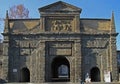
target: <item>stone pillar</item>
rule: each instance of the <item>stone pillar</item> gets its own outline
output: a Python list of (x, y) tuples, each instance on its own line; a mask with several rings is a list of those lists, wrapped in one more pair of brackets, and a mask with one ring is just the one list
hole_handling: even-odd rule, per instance
[[(51, 66), (50, 59), (51, 57), (49, 55), (49, 51), (48, 42), (46, 45), (45, 57), (46, 55), (45, 59), (46, 63), (45, 64), (45, 81), (47, 82), (51, 82), (51, 72), (50, 74), (51, 70)], [(49, 72), (48, 73), (48, 71), (49, 71)]]
[(2, 76), (3, 74), (2, 79), (7, 82), (9, 81), (8, 74), (8, 56), (4, 56), (3, 58), (3, 62), (2, 67), (3, 69)]
[(80, 18), (79, 17), (81, 16), (77, 15), (75, 17), (75, 32), (79, 33), (80, 31)]
[(2, 79), (7, 82), (8, 82), (9, 78), (8, 77), (8, 67), (9, 55), (8, 57), (9, 53), (8, 54), (9, 50), (9, 46), (8, 41), (5, 40), (3, 43), (3, 62), (2, 66), (3, 70), (2, 75), (3, 73)]
[(45, 17), (43, 16), (41, 16), (40, 21), (41, 25), (40, 26), (40, 32), (44, 32), (45, 30)]
[[(30, 82), (35, 83), (37, 82), (36, 78), (36, 74), (37, 76), (39, 74), (40, 75), (37, 71), (36, 73), (37, 70), (35, 70), (40, 68), (38, 67), (37, 67), (36, 63), (37, 65), (36, 61), (37, 62), (36, 58), (38, 55), (37, 56), (37, 51), (35, 50), (32, 54), (30, 58), (30, 63), (29, 61), (30, 65)], [(40, 60), (39, 59), (39, 61), (40, 61)], [(38, 64), (39, 64), (39, 63), (38, 62)]]
[(40, 57), (39, 62), (41, 62), (40, 67), (39, 65), (40, 70), (40, 74), (38, 75), (40, 75), (40, 79), (39, 79), (41, 83), (45, 82), (45, 41), (41, 41), (40, 44), (39, 48), (40, 46)]
[(74, 54), (74, 50), (72, 51), (73, 53), (73, 57), (71, 58), (70, 67), (70, 82), (75, 82), (75, 59)]
[(112, 79), (112, 81), (118, 81), (118, 71), (117, 62), (117, 58), (116, 45), (116, 37), (111, 36), (110, 39), (110, 54), (111, 60), (110, 58), (111, 65)]
[(75, 82), (80, 82), (81, 76), (81, 45), (80, 40), (76, 40), (78, 41), (75, 41), (75, 47), (74, 45), (75, 49), (74, 51), (75, 53)]
[(70, 82), (80, 82), (81, 76), (81, 45), (80, 40), (76, 40), (73, 45), (72, 54), (71, 62), (70, 67)]

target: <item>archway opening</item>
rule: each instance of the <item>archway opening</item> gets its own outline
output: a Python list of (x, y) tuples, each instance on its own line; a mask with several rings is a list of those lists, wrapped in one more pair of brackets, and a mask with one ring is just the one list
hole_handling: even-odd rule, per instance
[(20, 72), (20, 82), (30, 82), (30, 73), (28, 68), (22, 68)]
[(119, 75), (120, 73), (120, 67), (119, 69)]
[(70, 65), (68, 60), (64, 57), (63, 56), (59, 56), (59, 57), (54, 58), (51, 66), (52, 66), (52, 81), (62, 82), (66, 81), (70, 81)]
[(92, 83), (93, 82), (99, 82), (100, 80), (100, 72), (99, 68), (95, 67), (93, 69), (92, 67), (90, 74)]
[(120, 80), (120, 67), (118, 68), (119, 76), (119, 82)]

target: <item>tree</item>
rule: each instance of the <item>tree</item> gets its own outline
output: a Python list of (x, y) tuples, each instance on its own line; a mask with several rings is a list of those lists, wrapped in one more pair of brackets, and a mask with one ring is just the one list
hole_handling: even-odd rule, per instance
[(25, 8), (23, 4), (18, 4), (20, 5), (15, 5), (9, 8), (9, 18), (12, 19), (25, 19), (29, 17), (29, 10), (26, 8)]

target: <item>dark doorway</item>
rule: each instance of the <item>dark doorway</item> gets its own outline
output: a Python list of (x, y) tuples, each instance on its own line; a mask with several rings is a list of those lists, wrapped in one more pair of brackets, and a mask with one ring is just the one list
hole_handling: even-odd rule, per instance
[(30, 82), (30, 73), (28, 68), (22, 68), (20, 72), (20, 82)]
[(120, 66), (118, 70), (119, 72), (119, 81), (120, 79)]
[(99, 82), (100, 80), (100, 71), (97, 67), (93, 67), (95, 68), (92, 68), (90, 74), (92, 83), (93, 82)]
[(61, 56), (57, 56), (59, 57), (54, 58), (51, 66), (53, 67), (51, 67), (52, 69), (52, 81), (62, 82), (69, 81), (70, 81), (70, 66), (68, 61), (65, 57)]

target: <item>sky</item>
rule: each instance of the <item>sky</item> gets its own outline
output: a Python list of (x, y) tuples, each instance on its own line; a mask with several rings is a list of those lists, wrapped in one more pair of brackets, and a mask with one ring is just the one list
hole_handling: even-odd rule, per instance
[[(119, 33), (120, 33), (120, 0), (60, 0), (65, 2), (71, 4), (78, 7), (82, 9), (82, 11), (80, 17), (81, 18), (101, 18), (110, 19), (112, 15), (112, 11), (114, 12), (115, 20), (116, 28), (116, 32)], [(38, 8), (42, 7), (55, 2), (60, 1), (58, 0), (0, 0), (0, 18), (5, 18), (6, 12), (7, 9), (8, 11), (10, 7), (14, 5), (23, 4), (27, 9), (28, 7), (29, 13), (29, 17), (32, 18), (40, 18), (40, 15), (38, 11)], [(117, 50), (120, 50), (120, 35), (118, 35), (117, 38)], [(3, 27), (4, 29), (3, 25), (4, 26), (2, 21), (0, 21), (1, 22), (0, 27), (0, 32), (3, 32)]]

